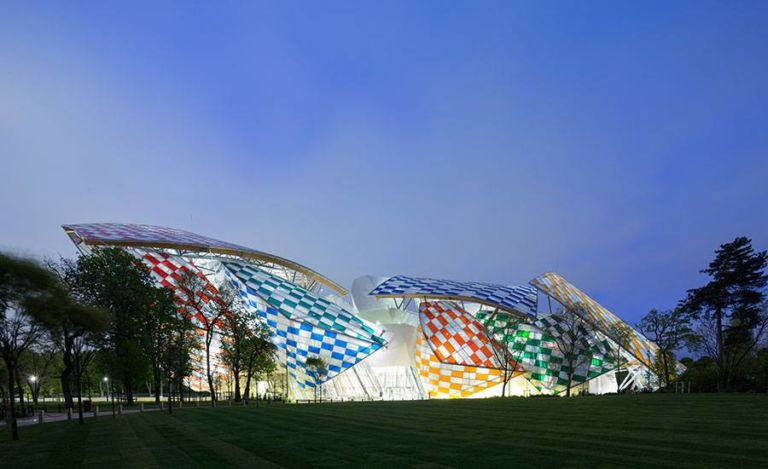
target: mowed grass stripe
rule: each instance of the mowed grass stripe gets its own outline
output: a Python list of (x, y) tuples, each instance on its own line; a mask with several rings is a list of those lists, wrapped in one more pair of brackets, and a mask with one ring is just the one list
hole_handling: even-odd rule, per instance
[[(631, 435), (637, 431), (637, 425), (632, 423), (633, 431), (626, 431), (628, 420), (637, 416), (627, 415), (619, 425), (612, 425), (612, 437), (610, 441), (596, 444), (594, 442), (604, 440), (604, 431), (598, 432), (587, 430), (583, 430), (575, 436), (571, 427), (574, 423), (585, 426), (589, 421), (578, 418), (570, 422), (561, 422), (566, 429), (560, 431), (553, 428), (549, 425), (539, 427), (536, 420), (530, 421), (524, 417), (517, 422), (514, 417), (506, 416), (502, 422), (493, 422), (483, 419), (484, 425), (489, 426), (495, 423), (501, 428), (516, 423), (522, 428), (523, 435), (534, 433), (539, 437), (552, 436), (562, 439), (563, 446), (571, 446), (581, 449), (584, 445), (595, 447), (597, 452), (605, 452), (607, 446), (614, 446), (620, 451), (631, 451), (633, 447), (640, 448), (639, 454), (645, 454), (648, 447), (659, 450), (665, 447), (671, 452), (680, 453), (684, 455), (697, 453), (728, 456), (722, 453), (731, 453), (735, 459), (745, 459), (742, 451), (729, 445), (721, 445), (713, 450), (713, 444), (722, 441), (717, 435), (716, 429), (712, 429), (709, 435), (715, 435), (711, 442), (701, 443), (699, 437), (691, 438), (686, 446), (681, 446), (679, 441), (669, 441), (678, 436), (678, 433), (660, 428), (656, 425), (649, 425), (643, 429), (649, 432), (643, 439)], [(444, 413), (440, 419), (441, 423), (448, 423), (452, 424), (455, 418), (446, 418)], [(377, 420), (385, 430), (388, 423), (384, 417)], [(397, 425), (405, 430), (414, 431), (410, 425)], [(752, 435), (754, 443), (759, 443), (760, 436)], [(452, 428), (443, 427), (447, 432)], [(464, 430), (454, 428), (455, 432)], [(515, 429), (509, 430), (514, 433)]]
[[(673, 451), (684, 453), (694, 453), (697, 451), (690, 451), (683, 449), (678, 449), (672, 448)], [(621, 450), (631, 450), (631, 445), (619, 445)], [(580, 449), (583, 445), (584, 442), (577, 440), (575, 442), (575, 446)], [(563, 447), (571, 446), (568, 441), (564, 441)], [(597, 451), (603, 452), (606, 448), (598, 448)], [(645, 449), (641, 447), (641, 454), (645, 454)], [(316, 406), (314, 407), (309, 407), (312, 409), (320, 409)], [(583, 453), (583, 451), (579, 451), (577, 452)], [(740, 456), (739, 452), (736, 456)], [(637, 446), (642, 446), (641, 444)], [(542, 437), (545, 435), (541, 435)], [(653, 441), (650, 442), (653, 443)]]
[(288, 467), (371, 467), (398, 466), (421, 467), (534, 466), (647, 467), (652, 466), (687, 467), (768, 467), (768, 397), (764, 395), (640, 395), (558, 399), (505, 399), (300, 405), (225, 406), (214, 409), (180, 409), (171, 416), (158, 412), (130, 415), (114, 420), (110, 418), (90, 419), (82, 427), (74, 423), (50, 424), (41, 427), (21, 429), (23, 441), (16, 444), (0, 440), (0, 460), (12, 463), (10, 467), (42, 467), (56, 463), (60, 466), (114, 467), (118, 466), (151, 467), (263, 467), (273, 464)]

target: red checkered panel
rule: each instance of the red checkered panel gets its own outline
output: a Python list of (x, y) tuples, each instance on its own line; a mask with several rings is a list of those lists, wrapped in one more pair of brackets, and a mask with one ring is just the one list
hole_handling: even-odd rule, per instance
[(447, 301), (422, 302), (420, 306), (420, 322), (427, 341), (435, 354), (441, 362), (462, 365), (489, 368), (501, 368), (499, 358), (494, 354), (493, 347), (497, 345), (488, 338), (481, 323), (455, 303)]
[[(192, 262), (180, 257), (169, 255), (165, 253), (155, 252), (151, 252), (135, 249), (134, 252), (140, 257), (142, 261), (150, 270), (152, 276), (157, 283), (173, 291), (176, 301), (180, 304), (184, 304), (188, 302), (188, 298), (181, 290), (177, 289), (177, 283), (180, 279), (183, 272), (190, 272), (204, 280), (204, 288), (196, 293), (205, 305), (218, 297), (218, 291)], [(195, 314), (195, 318), (205, 325), (205, 319), (199, 312)]]

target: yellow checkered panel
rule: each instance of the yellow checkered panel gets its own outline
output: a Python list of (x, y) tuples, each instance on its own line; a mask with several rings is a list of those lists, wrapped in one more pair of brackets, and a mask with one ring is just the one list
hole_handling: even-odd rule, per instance
[(503, 379), (503, 371), (499, 369), (459, 365), (440, 362), (425, 339), (423, 330), (419, 327), (416, 345), (416, 363), (425, 388), (431, 398), (462, 398), (469, 397), (476, 393), (501, 383)]
[[(588, 317), (586, 319), (597, 329), (606, 334), (617, 324), (623, 324), (629, 326), (616, 316), (576, 287), (566, 281), (563, 277), (556, 273), (550, 271), (530, 281), (531, 285), (539, 289), (559, 302), (568, 309), (575, 310), (579, 305), (583, 306)], [(658, 346), (630, 327), (633, 336), (627, 351), (633, 355), (640, 362), (650, 366), (655, 358)]]

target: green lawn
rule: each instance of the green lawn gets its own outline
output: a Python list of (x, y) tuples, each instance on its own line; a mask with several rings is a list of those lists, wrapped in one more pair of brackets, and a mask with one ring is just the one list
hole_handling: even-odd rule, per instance
[(646, 395), (594, 397), (362, 403), (203, 408), (184, 408), (170, 416), (160, 412), (90, 419), (83, 425), (63, 422), (21, 429), (21, 442), (9, 442), (7, 431), (0, 431), (0, 467), (96, 466), (177, 467), (285, 466), (290, 467), (324, 466), (373, 467), (412, 466), (432, 467), (523, 466), (589, 466), (768, 467), (768, 395), (733, 395)]

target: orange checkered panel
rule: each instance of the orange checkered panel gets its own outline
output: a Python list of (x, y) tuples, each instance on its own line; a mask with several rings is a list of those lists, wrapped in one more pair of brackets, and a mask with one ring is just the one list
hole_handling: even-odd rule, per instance
[(432, 398), (465, 398), (503, 382), (503, 371), (498, 369), (442, 363), (425, 339), (424, 332), (420, 327), (417, 335), (416, 352), (416, 362), (423, 385)]
[(455, 303), (447, 301), (421, 302), (419, 318), (427, 342), (438, 359), (443, 363), (490, 368), (501, 368), (499, 359), (494, 352), (495, 343), (486, 335), (485, 330), (481, 323)]

